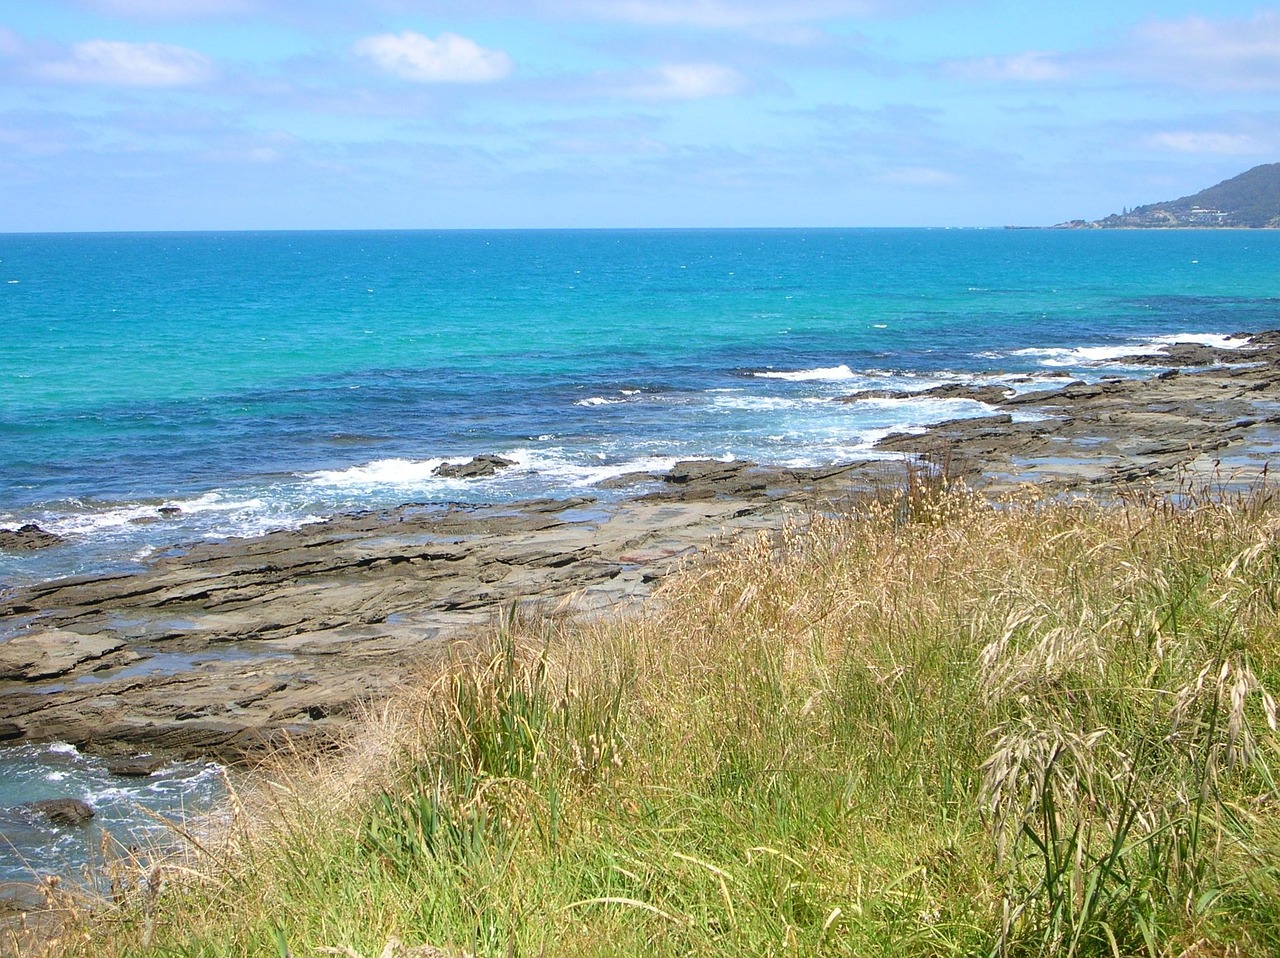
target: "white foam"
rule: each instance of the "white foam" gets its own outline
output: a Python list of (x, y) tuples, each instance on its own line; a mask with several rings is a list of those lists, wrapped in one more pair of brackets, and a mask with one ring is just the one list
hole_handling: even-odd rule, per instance
[(939, 397), (908, 395), (909, 396), (870, 398), (859, 401), (864, 407), (879, 408), (885, 410), (901, 410), (912, 420), (935, 422), (947, 418), (954, 418), (960, 415), (985, 415), (995, 412), (995, 407), (974, 399), (962, 397)]
[[(435, 470), (451, 460), (440, 458), (417, 460), (399, 458), (376, 460), (359, 465), (337, 470), (322, 470), (305, 474), (301, 477), (315, 485), (344, 490), (359, 490), (382, 486), (405, 487), (441, 482), (440, 478), (434, 475)], [(458, 464), (466, 462), (467, 458), (455, 460)]]
[[(516, 495), (533, 494), (528, 487), (532, 477), (538, 485), (568, 489), (589, 487), (625, 473), (667, 470), (680, 458), (672, 456), (628, 456), (615, 459), (605, 452), (595, 451), (569, 455), (561, 446), (540, 446), (536, 448), (521, 447), (502, 451), (501, 455), (516, 464), (482, 480), (489, 492), (504, 490)], [(433, 474), (442, 463), (459, 464), (469, 461), (469, 456), (451, 459), (436, 458), (421, 460), (397, 459), (377, 460), (345, 469), (315, 472), (302, 477), (314, 484), (344, 493), (376, 496), (397, 495), (421, 495), (446, 497), (474, 489), (477, 480), (439, 477)]]
[[(1178, 333), (1155, 337), (1146, 341), (1138, 341), (1116, 346), (1085, 346), (1070, 348), (1059, 347), (1049, 348), (1029, 348), (1012, 351), (1011, 355), (1038, 358), (1041, 365), (1049, 367), (1094, 366), (1112, 365), (1124, 367), (1122, 360), (1132, 356), (1156, 356), (1166, 351), (1168, 347), (1177, 343), (1192, 343), (1228, 349), (1238, 349), (1248, 344), (1249, 337), (1237, 337), (1216, 333)], [(995, 354), (978, 354), (983, 358), (999, 358)]]
[(775, 379), (795, 382), (810, 381), (842, 381), (857, 378), (857, 374), (852, 371), (846, 364), (833, 367), (822, 367), (810, 369), (790, 371), (759, 371), (752, 373), (756, 378)]
[(1106, 347), (1044, 348), (1028, 348), (1013, 351), (1012, 355), (1036, 358), (1041, 365), (1049, 367), (1065, 367), (1116, 364), (1118, 360), (1135, 355), (1151, 355), (1159, 353), (1163, 347), (1153, 343)]
[(590, 398), (576, 401), (574, 405), (586, 407), (590, 407), (612, 405), (625, 403), (628, 400), (622, 399), (610, 399), (602, 397), (592, 397)]
[(1239, 349), (1247, 345), (1252, 337), (1246, 336), (1235, 337), (1228, 335), (1212, 333), (1192, 333), (1190, 334), (1176, 334), (1157, 337), (1152, 341), (1164, 345), (1172, 345), (1178, 343), (1194, 343), (1202, 345), (1226, 349)]
[(128, 503), (97, 509), (80, 501), (80, 509), (46, 514), (38, 523), (47, 530), (63, 537), (88, 538), (105, 535), (109, 536), (136, 529), (141, 522), (153, 522), (161, 518), (158, 508), (175, 507), (174, 521), (201, 515), (215, 515), (221, 520), (230, 520), (238, 525), (247, 520), (270, 521), (273, 528), (279, 527), (278, 519), (266, 515), (269, 505), (260, 497), (245, 498), (231, 497), (215, 491), (187, 500), (170, 500), (159, 506), (153, 503)]
[(541, 479), (566, 488), (587, 488), (612, 478), (631, 473), (664, 471), (670, 469), (681, 457), (663, 455), (639, 456), (611, 459), (607, 453), (596, 452), (589, 455), (596, 462), (585, 462), (565, 455), (562, 448), (555, 447), (541, 450), (516, 449), (504, 455), (524, 465), (527, 471), (534, 473)]
[(715, 396), (710, 403), (712, 407), (751, 411), (767, 411), (792, 410), (829, 404), (829, 399), (817, 397), (790, 398), (771, 396), (757, 396), (737, 394)]

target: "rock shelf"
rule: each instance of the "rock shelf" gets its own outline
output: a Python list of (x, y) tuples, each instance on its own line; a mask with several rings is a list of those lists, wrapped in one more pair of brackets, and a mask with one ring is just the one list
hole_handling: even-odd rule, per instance
[[(890, 435), (878, 445), (885, 459), (812, 469), (764, 468), (746, 462), (690, 461), (660, 475), (640, 474), (610, 481), (633, 496), (607, 505), (585, 498), (488, 505), (410, 504), (391, 510), (339, 516), (295, 530), (198, 546), (134, 574), (63, 579), (0, 594), (0, 738), (9, 743), (58, 740), (114, 754), (158, 753), (245, 761), (284, 740), (327, 742), (368, 703), (387, 697), (438, 658), (451, 641), (494, 620), (505, 608), (528, 607), (551, 613), (596, 614), (626, 610), (690, 557), (729, 547), (736, 536), (777, 529), (788, 515), (802, 517), (903, 479), (903, 459), (922, 459), (993, 495), (1030, 481), (1067, 494), (1104, 492), (1138, 482), (1166, 492), (1194, 482), (1234, 488), (1260, 481), (1280, 446), (1280, 334), (1259, 334), (1243, 349), (1175, 346), (1142, 362), (1168, 367), (1150, 378), (1071, 382), (1028, 393), (988, 382), (946, 391), (990, 405), (990, 415), (941, 423), (921, 433)], [(476, 473), (503, 466), (494, 456), (474, 459)]]

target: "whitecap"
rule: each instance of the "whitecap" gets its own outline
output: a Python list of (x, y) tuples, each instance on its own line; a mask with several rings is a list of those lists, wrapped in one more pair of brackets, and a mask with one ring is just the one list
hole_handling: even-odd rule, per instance
[(1125, 345), (1034, 348), (1014, 350), (1010, 355), (1037, 358), (1042, 366), (1057, 367), (1114, 365), (1122, 367), (1126, 365), (1122, 360), (1135, 356), (1156, 356), (1166, 351), (1169, 346), (1179, 343), (1192, 343), (1226, 349), (1238, 349), (1247, 345), (1250, 338), (1217, 333), (1179, 333), (1158, 336), (1146, 341), (1134, 341)]
[(716, 408), (752, 411), (769, 411), (802, 409), (830, 403), (828, 399), (815, 397), (791, 398), (768, 396), (756, 396), (737, 394), (715, 396), (709, 404)]
[(1247, 345), (1252, 337), (1246, 336), (1236, 336), (1213, 333), (1189, 333), (1187, 334), (1177, 334), (1155, 337), (1154, 342), (1164, 345), (1172, 345), (1178, 343), (1192, 343), (1224, 349), (1239, 349)]
[[(451, 460), (440, 458), (417, 460), (390, 458), (376, 460), (342, 469), (322, 470), (302, 475), (303, 479), (320, 486), (346, 490), (363, 489), (380, 486), (416, 486), (431, 482), (439, 482), (440, 478), (434, 475), (435, 470)], [(461, 458), (456, 463), (465, 463), (467, 459)]]
[(853, 379), (858, 376), (847, 365), (843, 364), (838, 366), (789, 371), (757, 371), (751, 374), (757, 378), (775, 379), (797, 382), (806, 381), (839, 381)]
[(1151, 355), (1160, 352), (1161, 347), (1150, 343), (1118, 346), (1027, 348), (1013, 351), (1012, 355), (1037, 359), (1040, 365), (1051, 367), (1067, 367), (1112, 364), (1121, 365), (1117, 361), (1136, 355)]

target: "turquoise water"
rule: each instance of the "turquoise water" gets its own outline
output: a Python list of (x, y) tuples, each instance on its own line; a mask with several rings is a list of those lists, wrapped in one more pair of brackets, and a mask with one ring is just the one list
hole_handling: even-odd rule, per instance
[[(602, 231), (0, 235), (0, 528), (32, 521), (67, 538), (65, 545), (31, 554), (0, 554), (0, 588), (58, 575), (133, 567), (175, 544), (290, 526), (337, 511), (431, 500), (503, 500), (537, 495), (598, 494), (602, 478), (695, 456), (738, 457), (773, 463), (815, 464), (863, 457), (886, 432), (991, 410), (969, 400), (888, 400), (842, 405), (839, 397), (863, 388), (921, 389), (948, 381), (1022, 378), (1026, 390), (1063, 371), (1083, 379), (1152, 372), (1116, 365), (1116, 358), (1186, 337), (1207, 341), (1280, 326), (1280, 231), (1091, 232), (900, 230), (743, 230), (739, 231)], [(142, 820), (119, 810), (136, 800), (161, 811), (209, 799), (211, 772), (184, 765), (133, 785), (113, 779), (92, 758), (41, 748), (0, 752), (0, 806), (58, 793), (97, 803), (112, 829)], [(85, 831), (45, 835), (20, 818), (4, 829), (16, 847), (0, 846), (0, 877), (80, 866), (97, 840)], [(441, 480), (430, 474), (443, 460), (497, 452), (519, 464), (489, 481)]]
[[(690, 456), (730, 456), (796, 464), (855, 458), (888, 430), (987, 410), (962, 400), (843, 405), (831, 400), (862, 387), (920, 388), (958, 378), (1069, 371), (1086, 379), (1114, 372), (1104, 361), (1164, 337), (1222, 335), (1280, 325), (1280, 234), (1267, 232), (1105, 232), (900, 230), (741, 230), (18, 235), (0, 236), (0, 526), (34, 521), (69, 538), (68, 546), (29, 556), (0, 556), (0, 577), (9, 582), (130, 565), (171, 542), (256, 532), (347, 509), (425, 499), (485, 499), (586, 492), (608, 475)], [(431, 478), (439, 461), (487, 452), (514, 457), (521, 467), (485, 484)], [(182, 511), (160, 523), (156, 509), (167, 504)]]

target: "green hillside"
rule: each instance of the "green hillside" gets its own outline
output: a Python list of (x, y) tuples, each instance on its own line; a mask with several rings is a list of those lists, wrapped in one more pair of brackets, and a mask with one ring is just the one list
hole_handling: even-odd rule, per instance
[(1280, 228), (1280, 163), (1260, 165), (1198, 193), (1173, 200), (1141, 206), (1094, 222), (1076, 220), (1060, 225), (1069, 228), (1233, 227), (1264, 228)]
[(1226, 214), (1227, 221), (1223, 225), (1250, 227), (1280, 226), (1280, 163), (1261, 165), (1191, 196), (1138, 208), (1132, 212), (1139, 215), (1150, 212), (1166, 211), (1175, 215), (1190, 216), (1192, 210), (1213, 210)]

